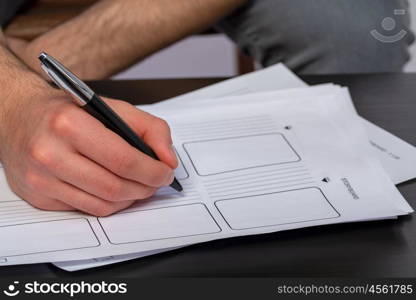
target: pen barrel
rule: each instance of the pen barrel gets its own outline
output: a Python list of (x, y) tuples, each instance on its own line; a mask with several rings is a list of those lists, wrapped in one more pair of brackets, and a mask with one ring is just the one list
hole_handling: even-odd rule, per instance
[[(52, 80), (57, 84), (57, 86), (66, 91), (73, 96), (74, 101), (88, 113), (100, 121), (104, 125), (122, 138), (132, 146), (153, 159), (159, 160), (156, 154), (118, 115), (83, 82), (52, 57), (43, 52), (42, 52), (39, 58), (41, 62), (41, 66)], [(175, 177), (170, 187), (178, 191), (182, 191), (182, 187)]]
[(85, 105), (84, 104), (83, 109), (100, 121), (104, 125), (109, 129), (121, 137), (126, 141), (132, 146), (142, 152), (157, 160), (159, 160), (156, 154), (146, 143), (139, 139), (136, 133), (102, 100), (98, 96), (94, 95), (90, 101)]
[[(145, 142), (141, 140), (133, 130), (102, 100), (98, 96), (94, 95), (87, 103), (86, 105), (82, 106), (88, 113), (100, 121), (104, 125), (122, 138), (126, 141), (133, 147), (146, 154), (154, 159), (159, 160), (156, 154)], [(182, 186), (175, 177), (170, 186), (179, 192), (183, 190)]]

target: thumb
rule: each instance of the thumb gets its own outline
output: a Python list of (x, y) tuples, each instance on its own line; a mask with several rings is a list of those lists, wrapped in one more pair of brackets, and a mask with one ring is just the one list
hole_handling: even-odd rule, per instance
[(150, 128), (144, 132), (143, 137), (144, 141), (153, 149), (160, 160), (165, 163), (173, 169), (176, 169), (178, 165), (178, 161), (175, 150), (174, 150), (171, 136), (171, 132), (169, 126), (166, 121), (156, 117), (153, 117), (152, 124)]

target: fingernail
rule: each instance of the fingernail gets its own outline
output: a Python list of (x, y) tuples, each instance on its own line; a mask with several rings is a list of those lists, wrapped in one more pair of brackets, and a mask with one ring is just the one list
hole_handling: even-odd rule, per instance
[(173, 145), (171, 145), (169, 149), (170, 150), (170, 154), (175, 157), (176, 157), (176, 153)]
[(174, 178), (174, 172), (172, 171), (169, 176), (167, 181), (167, 185), (169, 185), (173, 182)]
[(174, 158), (177, 164), (178, 160), (175, 149), (173, 145), (171, 145), (170, 149), (170, 153)]

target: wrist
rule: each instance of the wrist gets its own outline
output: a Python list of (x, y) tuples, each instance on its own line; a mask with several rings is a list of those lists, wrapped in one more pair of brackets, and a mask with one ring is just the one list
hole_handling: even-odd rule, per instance
[[(0, 85), (4, 87), (0, 92), (0, 112), (19, 103), (29, 102), (29, 97), (25, 97), (25, 95), (29, 95), (36, 94), (43, 92), (47, 93), (48, 90), (54, 90), (49, 84), (40, 77), (28, 69), (24, 68), (18, 69), (20, 70), (10, 68), (6, 74), (0, 75)], [(0, 66), (0, 69), (6, 69), (7, 67)]]
[[(18, 135), (20, 125), (24, 122), (30, 122), (30, 114), (36, 111), (41, 112), (42, 107), (55, 96), (62, 96), (63, 92), (51, 87), (48, 83), (32, 72), (28, 70), (19, 72), (10, 78), (6, 79), (1, 76), (0, 81), (0, 85), (6, 87), (0, 91), (0, 146), (0, 161), (2, 158), (2, 149), (8, 142), (7, 136)], [(39, 118), (42, 118), (41, 113), (39, 113)]]

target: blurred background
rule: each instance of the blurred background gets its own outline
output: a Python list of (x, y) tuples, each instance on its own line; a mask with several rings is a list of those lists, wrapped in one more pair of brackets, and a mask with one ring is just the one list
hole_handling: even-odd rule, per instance
[[(221, 34), (211, 32), (194, 35), (167, 48), (113, 77), (115, 79), (162, 78), (207, 77), (217, 77), (232, 76), (253, 70), (253, 62), (241, 55), (232, 42), (228, 38)], [(78, 14), (97, 0), (36, 0), (34, 5), (20, 13), (6, 28), (6, 34), (30, 40)], [(405, 72), (416, 72), (416, 44), (411, 47), (412, 59), (405, 68)], [(416, 32), (416, 0), (409, 0), (413, 31)], [(380, 17), (380, 24), (384, 18)], [(393, 30), (400, 31), (400, 27)]]
[[(236, 55), (235, 46), (225, 37), (220, 34), (215, 35), (199, 36), (189, 38), (161, 51), (137, 65), (114, 77), (120, 79), (136, 78), (191, 77), (232, 76), (237, 74), (238, 70), (238, 59)], [(411, 54), (412, 58), (405, 68), (405, 72), (416, 72), (416, 41), (411, 48)], [(410, 0), (410, 12), (412, 19), (412, 30), (416, 33), (416, 0)]]
[[(416, 46), (415, 44), (411, 47), (411, 51), (412, 59), (408, 64), (406, 68), (407, 71), (411, 71), (416, 72)], [(416, 1), (414, 1), (410, 0), (410, 11), (412, 19), (412, 28), (413, 32), (416, 32)]]
[[(191, 37), (176, 44), (150, 57), (144, 61), (115, 76), (116, 79), (144, 78), (189, 77), (203, 77), (232, 76), (238, 74), (238, 60), (236, 48), (227, 38), (220, 34), (211, 34)], [(416, 42), (411, 48), (412, 60), (406, 65), (405, 72), (416, 72)], [(412, 17), (412, 29), (416, 33), (416, 0), (410, 0), (410, 13)]]

